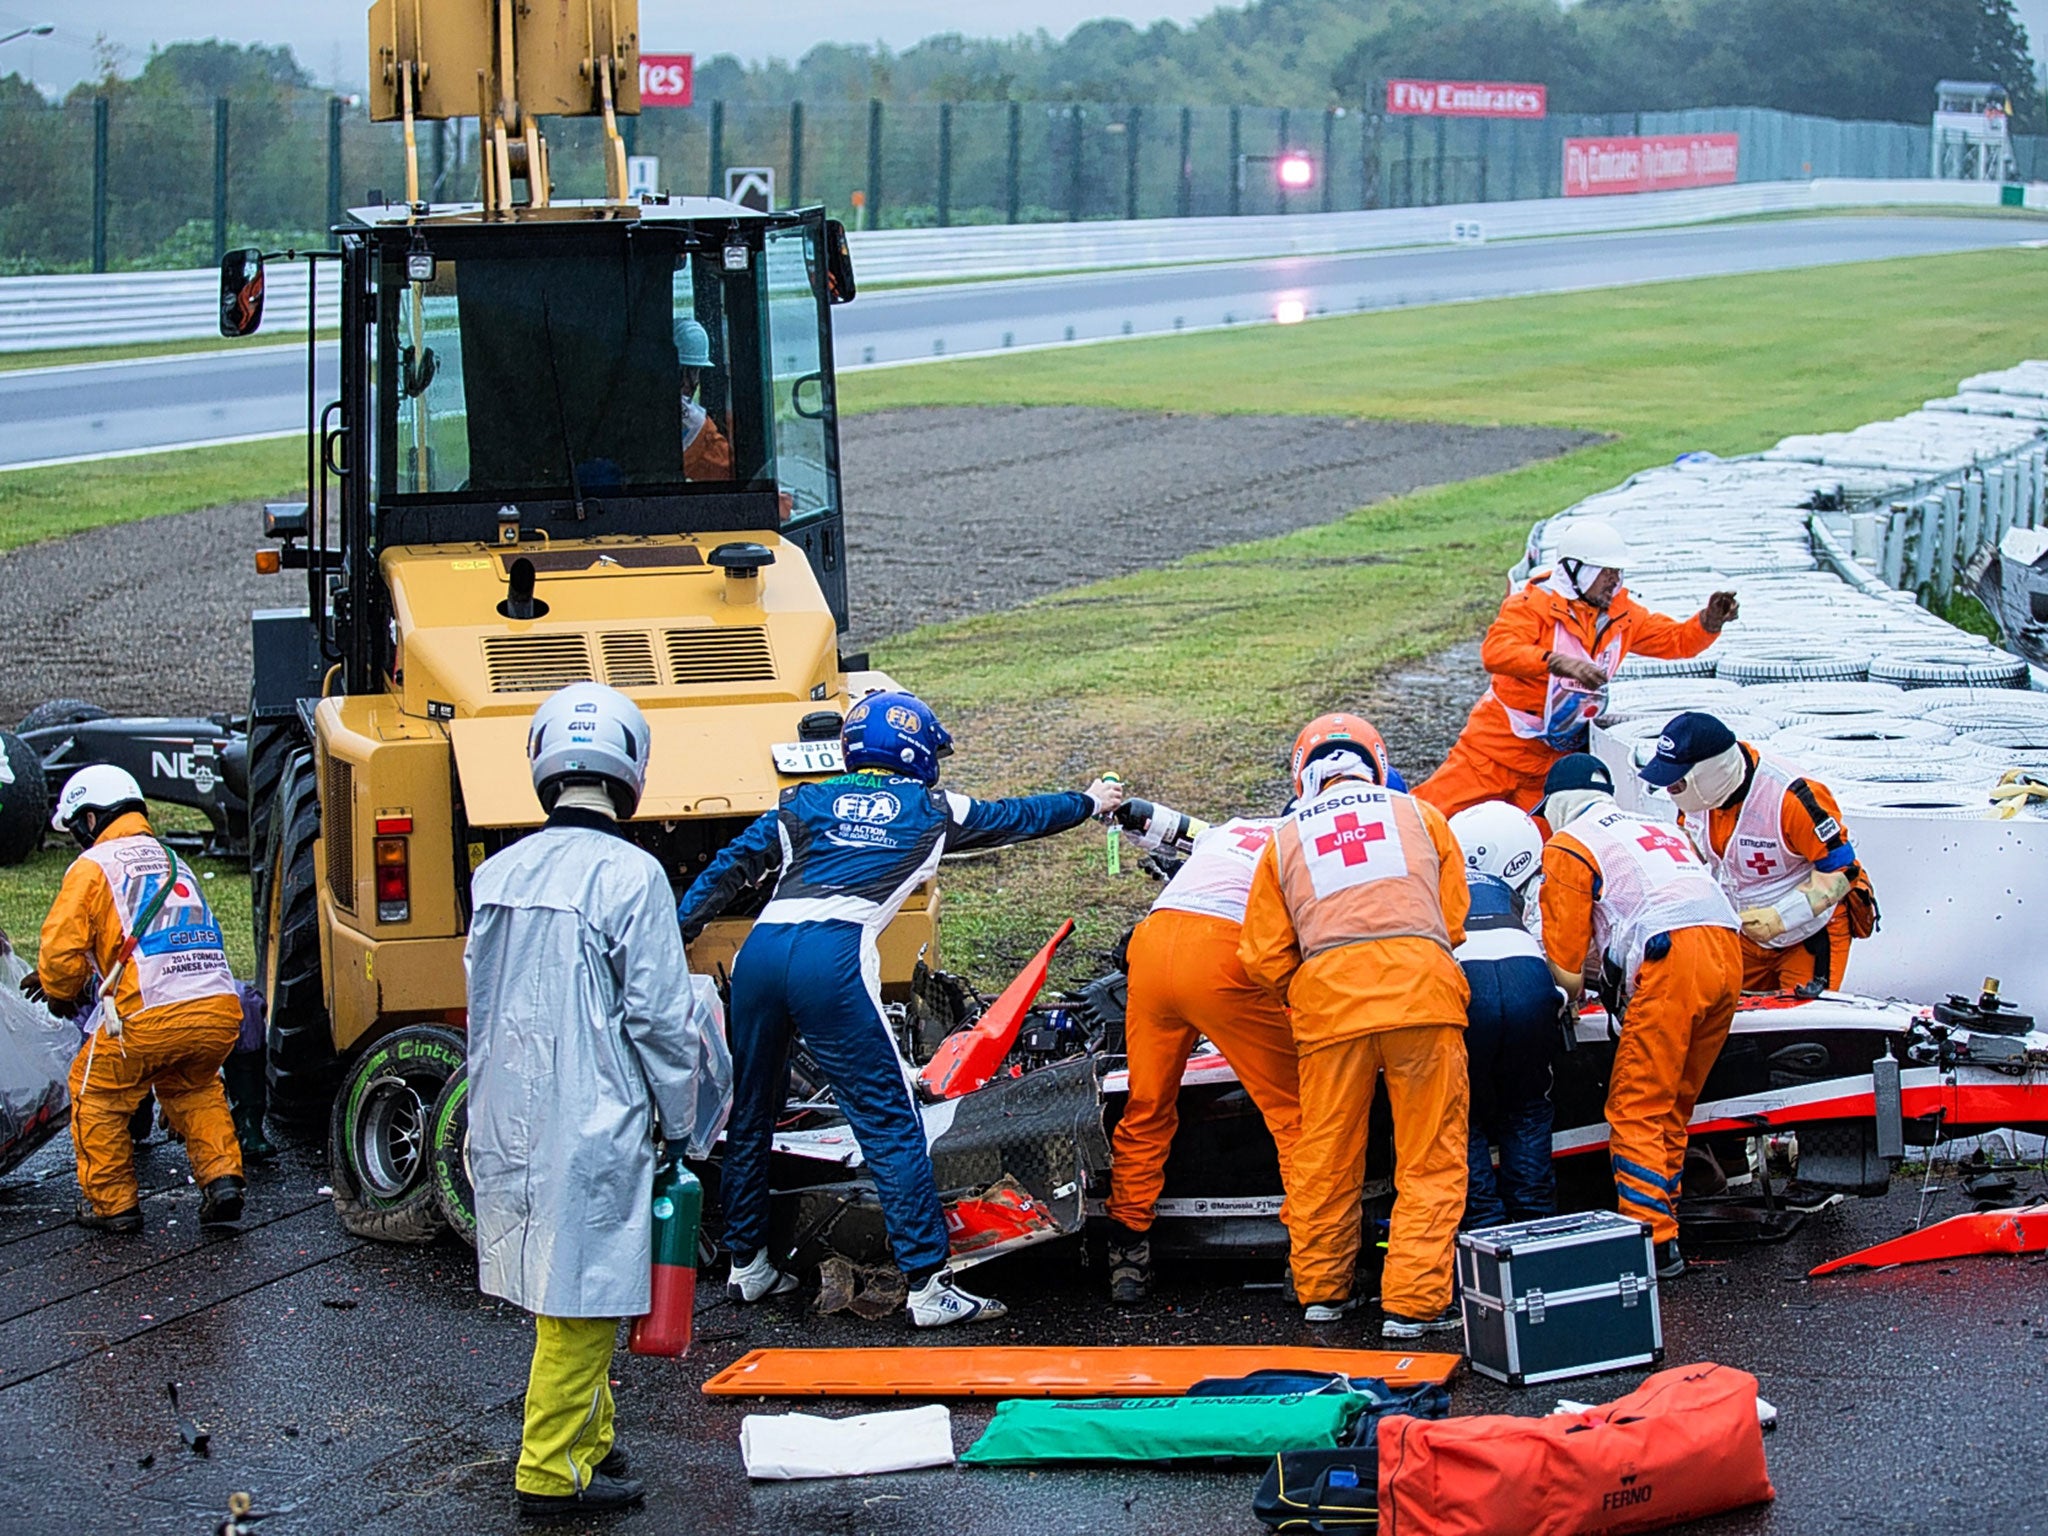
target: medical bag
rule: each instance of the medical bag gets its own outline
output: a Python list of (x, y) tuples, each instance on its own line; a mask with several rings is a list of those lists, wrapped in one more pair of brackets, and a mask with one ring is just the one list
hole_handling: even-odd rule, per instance
[(1468, 1357), (1478, 1373), (1514, 1386), (1563, 1379), (1661, 1362), (1663, 1350), (1654, 1250), (1648, 1226), (1612, 1212), (1584, 1212), (1459, 1233), (1457, 1240), (1457, 1267)]
[(1536, 1418), (1489, 1416), (1429, 1420), (1396, 1416), (1381, 1423), (1377, 1459), (1378, 1517), (1381, 1536), (1615, 1536), (1658, 1529), (1775, 1498), (1765, 1461), (1754, 1377), (1730, 1367), (1704, 1363), (1658, 1372), (1632, 1393), (1600, 1407)]

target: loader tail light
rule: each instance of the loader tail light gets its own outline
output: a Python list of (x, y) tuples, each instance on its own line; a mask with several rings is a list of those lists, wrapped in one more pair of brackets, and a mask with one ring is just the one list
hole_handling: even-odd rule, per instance
[(402, 923), (410, 920), (409, 839), (402, 836), (381, 836), (375, 839), (374, 856), (377, 914), (379, 923)]

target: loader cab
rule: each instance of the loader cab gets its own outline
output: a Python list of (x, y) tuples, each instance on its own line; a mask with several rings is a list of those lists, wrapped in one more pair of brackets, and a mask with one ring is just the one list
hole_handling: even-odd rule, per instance
[(834, 294), (832, 232), (820, 211), (765, 216), (713, 199), (673, 199), (626, 209), (553, 209), (564, 217), (489, 223), (462, 213), (410, 218), (404, 208), (358, 210), (340, 235), (343, 323), (341, 398), (325, 426), (319, 507), (339, 529), (340, 584), (327, 628), (349, 692), (377, 687), (389, 625), (375, 564), (384, 546), (455, 543), (536, 544), (611, 534), (777, 533), (804, 550), (840, 631), (848, 617), (829, 305)]

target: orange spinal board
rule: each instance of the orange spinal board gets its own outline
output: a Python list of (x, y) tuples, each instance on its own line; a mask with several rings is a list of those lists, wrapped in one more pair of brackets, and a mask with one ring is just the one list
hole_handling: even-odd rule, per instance
[(1053, 955), (1074, 930), (1074, 922), (1069, 918), (973, 1025), (948, 1037), (919, 1075), (920, 1086), (935, 1100), (956, 1098), (979, 1089), (991, 1079), (1014, 1043), (1026, 1013), (1045, 984)]
[(1457, 1354), (1277, 1346), (1171, 1346), (802, 1348), (754, 1350), (709, 1379), (701, 1390), (709, 1396), (990, 1398), (1036, 1398), (1180, 1395), (1203, 1378), (1243, 1376), (1262, 1369), (1313, 1371), (1382, 1379), (1397, 1388), (1446, 1382), (1463, 1358)]

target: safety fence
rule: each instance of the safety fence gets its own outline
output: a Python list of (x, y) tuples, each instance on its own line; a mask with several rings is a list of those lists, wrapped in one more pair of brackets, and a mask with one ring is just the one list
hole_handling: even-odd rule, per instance
[[(1883, 206), (1994, 207), (2002, 198), (1997, 185), (1910, 180), (1797, 182), (1504, 204), (1259, 217), (859, 232), (850, 237), (856, 271), (864, 283), (912, 283), (1290, 256), (1330, 255), (1448, 243), (1455, 227), (1493, 239), (1670, 227), (1731, 217)], [(216, 334), (218, 281), (214, 268), (181, 271), (0, 277), (0, 353), (201, 338)], [(302, 329), (306, 307), (307, 264), (280, 261), (266, 272), (266, 309), (272, 331)], [(332, 269), (321, 276), (320, 327), (339, 324)], [(2026, 207), (2048, 210), (2048, 187), (2028, 188)]]
[[(1555, 116), (1538, 121), (1394, 117), (1342, 108), (991, 102), (897, 104), (839, 101), (762, 105), (713, 101), (688, 109), (649, 109), (623, 126), (633, 152), (657, 161), (657, 187), (678, 194), (723, 193), (728, 168), (772, 170), (781, 205), (822, 204), (855, 227), (874, 230), (975, 225), (1284, 215), (1541, 199), (1560, 195), (1566, 138), (1737, 132), (1742, 137), (1737, 180), (1750, 183), (1819, 178), (1924, 178), (1930, 173), (1930, 129), (1921, 125), (1830, 120), (1759, 109)], [(400, 133), (353, 100), (283, 92), (260, 100), (175, 101), (104, 98), (0, 107), (0, 273), (173, 269), (200, 264), (233, 244), (314, 245), (348, 205), (404, 195)], [(424, 124), (420, 142), (425, 196), (446, 202), (473, 198), (478, 167), (474, 123)], [(582, 119), (549, 121), (559, 196), (592, 196), (602, 189), (596, 123)], [(1311, 187), (1284, 189), (1274, 169), (1284, 153), (1305, 154), (1316, 166)], [(2014, 144), (2021, 179), (2048, 173), (2047, 139)]]

